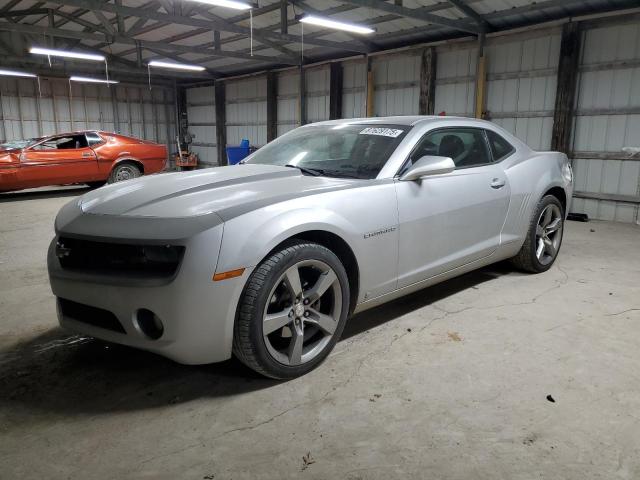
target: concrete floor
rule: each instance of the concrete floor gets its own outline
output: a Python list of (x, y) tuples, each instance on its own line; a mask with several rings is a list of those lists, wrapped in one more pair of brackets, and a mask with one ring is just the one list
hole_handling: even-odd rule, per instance
[(56, 326), (54, 304), (47, 282), (44, 253), (53, 233), (52, 222), (57, 209), (83, 190), (70, 190), (0, 195), (0, 478), (173, 479), (333, 478), (338, 479), (435, 478), (461, 479), (602, 478), (640, 479), (640, 226), (605, 223), (568, 223), (563, 248), (555, 268), (542, 275), (523, 275), (501, 264), (423, 291), (352, 319), (336, 349), (322, 367), (303, 378), (284, 383), (261, 379), (235, 361), (200, 367), (181, 366), (154, 355), (67, 334)]

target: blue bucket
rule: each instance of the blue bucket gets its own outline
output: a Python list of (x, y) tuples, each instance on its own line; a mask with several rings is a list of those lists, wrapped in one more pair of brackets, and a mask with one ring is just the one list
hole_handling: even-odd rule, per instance
[(242, 160), (247, 157), (250, 153), (250, 144), (248, 139), (242, 139), (240, 146), (227, 146), (226, 151), (229, 165), (233, 165), (237, 164)]

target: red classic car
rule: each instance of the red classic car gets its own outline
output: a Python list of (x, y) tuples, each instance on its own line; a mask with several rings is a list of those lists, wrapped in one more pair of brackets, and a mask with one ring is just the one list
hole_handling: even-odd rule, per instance
[(166, 146), (153, 142), (101, 131), (82, 131), (0, 144), (0, 192), (52, 185), (83, 183), (93, 186), (99, 186), (107, 182), (111, 183), (161, 171), (165, 166), (168, 158)]

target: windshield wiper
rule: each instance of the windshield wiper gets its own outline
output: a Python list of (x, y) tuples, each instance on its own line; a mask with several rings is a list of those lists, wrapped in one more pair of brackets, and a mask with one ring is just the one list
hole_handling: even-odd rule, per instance
[(296, 168), (303, 172), (313, 176), (320, 176), (324, 174), (324, 171), (319, 169), (314, 169), (291, 164), (288, 164), (284, 167)]

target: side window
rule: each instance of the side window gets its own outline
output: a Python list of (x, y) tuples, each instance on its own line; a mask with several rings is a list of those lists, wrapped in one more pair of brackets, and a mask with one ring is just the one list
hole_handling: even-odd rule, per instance
[(411, 162), (414, 162), (423, 156), (428, 155), (444, 156), (452, 158), (457, 168), (463, 168), (484, 165), (492, 162), (482, 130), (474, 128), (448, 128), (434, 131), (429, 133), (422, 138), (412, 153), (410, 157)]
[(103, 140), (97, 133), (93, 132), (87, 132), (86, 134), (86, 138), (88, 142), (88, 146), (92, 146), (103, 142)]
[(51, 150), (74, 149), (87, 147), (87, 140), (84, 135), (74, 135), (70, 136), (54, 137), (34, 147), (34, 150)]
[(488, 138), (494, 161), (498, 161), (503, 159), (510, 155), (516, 149), (502, 137), (496, 133), (490, 130), (485, 130)]

